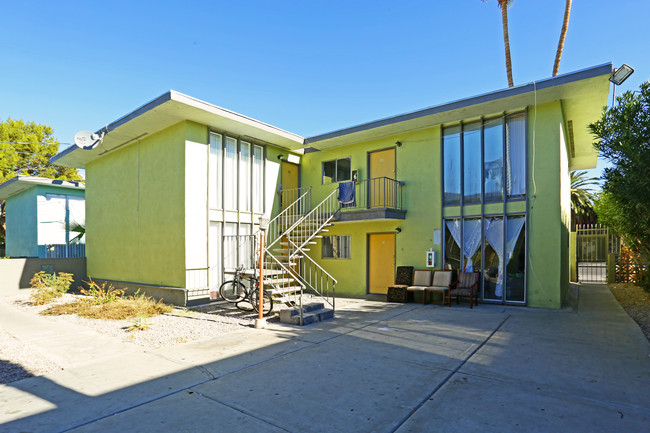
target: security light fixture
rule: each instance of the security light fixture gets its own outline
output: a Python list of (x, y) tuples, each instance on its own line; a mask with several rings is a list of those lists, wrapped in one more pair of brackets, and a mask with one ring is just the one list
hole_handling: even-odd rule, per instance
[(615, 85), (619, 85), (623, 83), (635, 70), (627, 64), (623, 64), (620, 68), (614, 70), (611, 77), (610, 76), (610, 81), (614, 83)]
[(285, 155), (281, 154), (277, 156), (278, 161), (279, 160), (283, 160), (284, 156)]
[(401, 147), (402, 145), (403, 144), (399, 141), (398, 141), (395, 143), (397, 147)]

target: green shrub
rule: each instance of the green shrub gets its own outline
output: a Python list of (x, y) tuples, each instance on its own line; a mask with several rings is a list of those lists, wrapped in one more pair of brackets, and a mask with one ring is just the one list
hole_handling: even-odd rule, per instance
[(91, 303), (96, 305), (114, 302), (123, 297), (125, 291), (121, 289), (117, 289), (105, 282), (101, 286), (91, 279), (87, 283), (89, 287), (88, 289), (79, 288), (81, 293), (92, 298)]
[(32, 302), (36, 305), (40, 305), (48, 303), (55, 299), (60, 297), (69, 290), (73, 280), (73, 275), (69, 273), (60, 272), (57, 276), (56, 272), (51, 274), (40, 271), (33, 276), (30, 282), (31, 287), (35, 290), (31, 295)]

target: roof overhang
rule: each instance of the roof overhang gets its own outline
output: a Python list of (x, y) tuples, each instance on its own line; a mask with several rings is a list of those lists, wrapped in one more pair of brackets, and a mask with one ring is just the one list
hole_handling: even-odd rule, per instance
[(266, 142), (290, 150), (300, 149), (304, 147), (304, 139), (300, 136), (240, 114), (171, 90), (96, 132), (106, 134), (100, 146), (90, 150), (81, 149), (75, 146), (70, 147), (51, 158), (51, 162), (58, 165), (80, 168), (85, 168), (87, 163), (116, 148), (124, 146), (138, 139), (155, 133), (182, 121), (187, 120), (202, 124), (219, 131), (225, 131), (236, 136)]
[(448, 103), (331, 132), (306, 139), (304, 143), (315, 149), (320, 150), (391, 136), (415, 130), (476, 118), (487, 115), (513, 111), (557, 100), (561, 101), (565, 123), (564, 127), (567, 132), (569, 120), (572, 126), (573, 145), (570, 149), (570, 170), (592, 168), (596, 166), (598, 153), (592, 145), (593, 138), (586, 126), (600, 117), (601, 111), (606, 104), (610, 86), (609, 78), (612, 72), (612, 64), (608, 63), (579, 71), (535, 82)]
[(67, 181), (38, 177), (19, 175), (1, 184), (0, 185), (0, 200), (4, 200), (23, 191), (40, 185), (58, 188), (68, 189), (85, 190), (85, 183)]

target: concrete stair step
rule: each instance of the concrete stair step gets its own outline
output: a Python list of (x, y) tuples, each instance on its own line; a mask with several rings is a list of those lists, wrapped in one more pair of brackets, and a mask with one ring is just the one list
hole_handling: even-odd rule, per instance
[[(334, 317), (334, 311), (330, 308), (325, 308), (323, 303), (311, 303), (303, 306), (303, 325), (306, 325), (330, 319)], [(284, 309), (280, 311), (280, 322), (289, 324), (300, 325), (300, 312), (296, 309)]]

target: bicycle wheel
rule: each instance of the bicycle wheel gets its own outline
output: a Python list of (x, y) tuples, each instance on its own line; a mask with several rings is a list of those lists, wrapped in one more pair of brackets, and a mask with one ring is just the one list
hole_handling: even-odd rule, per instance
[(222, 298), (229, 302), (235, 303), (240, 301), (244, 299), (245, 295), (245, 286), (241, 283), (237, 281), (231, 280), (233, 281), (226, 281), (220, 286), (219, 293)]
[[(269, 315), (273, 308), (273, 299), (269, 293), (265, 291), (263, 301), (263, 315)], [(251, 301), (256, 312), (259, 312), (259, 290), (255, 290), (251, 295)]]

